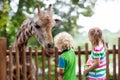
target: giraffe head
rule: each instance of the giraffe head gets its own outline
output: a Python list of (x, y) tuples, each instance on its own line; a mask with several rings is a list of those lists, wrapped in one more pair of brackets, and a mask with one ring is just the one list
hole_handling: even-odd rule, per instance
[(53, 48), (53, 41), (52, 34), (52, 30), (56, 23), (60, 21), (57, 19), (53, 19), (51, 8), (51, 5), (49, 5), (48, 9), (44, 11), (40, 9), (39, 5), (38, 8), (38, 12), (36, 16), (33, 20), (35, 24), (34, 29), (34, 33), (33, 34), (41, 45), (45, 48)]

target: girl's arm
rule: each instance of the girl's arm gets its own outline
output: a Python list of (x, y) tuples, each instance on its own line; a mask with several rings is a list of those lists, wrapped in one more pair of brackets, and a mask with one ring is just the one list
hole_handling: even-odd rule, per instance
[(87, 75), (88, 72), (94, 69), (99, 65), (100, 61), (100, 59), (99, 58), (95, 58), (94, 61), (94, 63), (90, 66), (84, 70), (84, 75)]

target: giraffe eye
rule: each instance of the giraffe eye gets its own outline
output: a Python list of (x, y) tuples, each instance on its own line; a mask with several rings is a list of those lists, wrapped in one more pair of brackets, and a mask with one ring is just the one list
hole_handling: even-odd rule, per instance
[(38, 29), (41, 27), (38, 25), (34, 26)]

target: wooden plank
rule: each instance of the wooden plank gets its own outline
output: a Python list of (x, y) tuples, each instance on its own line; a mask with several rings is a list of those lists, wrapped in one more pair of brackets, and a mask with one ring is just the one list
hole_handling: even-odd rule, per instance
[(34, 77), (33, 73), (33, 69), (32, 56), (32, 47), (29, 47), (30, 60), (30, 78), (29, 76), (30, 80), (34, 80), (33, 75)]
[[(109, 53), (108, 55), (109, 51), (107, 49), (106, 56), (106, 80), (110, 80), (109, 73)], [(106, 44), (108, 48), (108, 43), (106, 43)]]
[(44, 60), (45, 56), (45, 51), (46, 50), (42, 49), (42, 80), (45, 80), (45, 58)]
[(117, 80), (116, 75), (116, 47), (117, 46), (113, 45), (113, 80)]
[(35, 47), (35, 55), (36, 53), (35, 57), (36, 67), (36, 80), (39, 80), (38, 69), (38, 54), (37, 47)]
[[(85, 54), (87, 52), (85, 50), (81, 50), (81, 54)], [(40, 50), (38, 50), (38, 55), (42, 55), (42, 51)], [(108, 51), (109, 53), (107, 54), (112, 54), (112, 51), (114, 50), (110, 49)], [(32, 50), (32, 55), (35, 56), (35, 52), (36, 51)], [(12, 50), (13, 55), (17, 54), (16, 53), (16, 51)], [(26, 55), (29, 55), (29, 51), (27, 49), (26, 51)], [(88, 54), (91, 54), (91, 50), (88, 50)], [(7, 55), (9, 55), (9, 50), (7, 50)], [(117, 55), (118, 53), (118, 48), (116, 51)], [(78, 51), (75, 51), (76, 54), (78, 54)], [(61, 52), (58, 52), (59, 56)]]
[(20, 80), (20, 70), (19, 57), (19, 52), (17, 47), (16, 49), (16, 56), (15, 54), (16, 62), (16, 80)]
[(58, 80), (58, 74), (57, 70), (58, 64), (58, 50), (59, 49), (55, 48), (55, 80)]
[(85, 46), (85, 51), (86, 63), (88, 59), (88, 43), (86, 43)]
[(26, 65), (27, 67), (26, 62), (26, 50), (24, 45), (23, 47), (23, 54), (22, 52), (23, 56), (23, 80), (27, 80), (27, 72)]
[(118, 80), (120, 80), (120, 37), (118, 40)]
[(7, 47), (6, 38), (0, 38), (0, 80), (6, 80), (6, 53)]
[(81, 49), (82, 48), (78, 47), (78, 70), (79, 68), (78, 76), (78, 80), (82, 80), (81, 71)]
[[(86, 43), (85, 46), (85, 55), (86, 59), (85, 57), (86, 61), (85, 64), (87, 62), (88, 58), (88, 43)], [(88, 80), (87, 76), (86, 79), (87, 80)]]
[(9, 50), (10, 50), (9, 54), (9, 58), (10, 68), (10, 80), (13, 80), (13, 59), (12, 52), (12, 48), (10, 46)]
[(51, 69), (50, 62), (51, 64), (50, 58), (52, 57), (48, 56), (48, 80), (51, 80)]

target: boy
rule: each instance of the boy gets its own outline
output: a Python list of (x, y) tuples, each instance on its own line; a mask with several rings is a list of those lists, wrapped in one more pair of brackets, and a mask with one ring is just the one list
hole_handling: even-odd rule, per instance
[(62, 50), (62, 54), (59, 56), (58, 63), (58, 69), (57, 70), (58, 72), (61, 76), (62, 80), (76, 80), (76, 56), (74, 51), (72, 47), (73, 47), (73, 39), (71, 35), (66, 32), (63, 32), (59, 33), (59, 34), (55, 36), (54, 41), (55, 41), (55, 45), (61, 52)]

